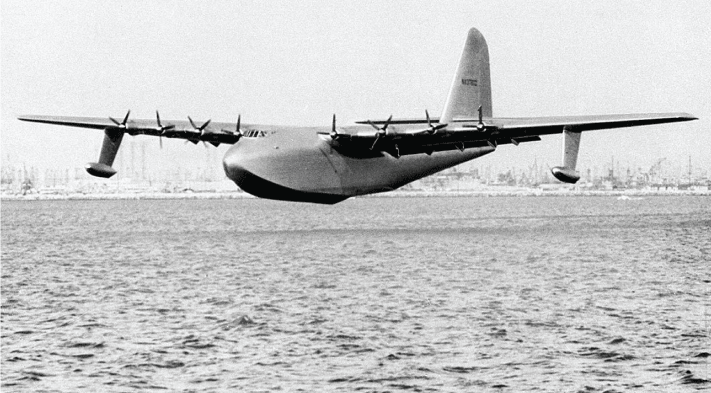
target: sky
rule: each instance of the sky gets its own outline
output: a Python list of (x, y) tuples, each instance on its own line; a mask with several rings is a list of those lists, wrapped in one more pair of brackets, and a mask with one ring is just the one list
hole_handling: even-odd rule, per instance
[[(578, 168), (605, 167), (613, 158), (622, 166), (648, 168), (663, 156), (668, 169), (686, 170), (690, 157), (695, 170), (711, 171), (711, 2), (705, 1), (368, 1), (364, 2), (292, 1), (157, 1), (3, 0), (0, 4), (0, 144), (2, 165), (23, 164), (40, 168), (74, 168), (97, 160), (103, 134), (99, 131), (20, 122), (15, 117), (25, 114), (105, 117), (122, 117), (130, 108), (132, 118), (153, 118), (157, 108), (163, 119), (234, 121), (240, 113), (245, 123), (329, 126), (333, 112), (341, 122), (378, 118), (424, 116), (425, 109), (440, 114), (469, 28), (477, 27), (487, 39), (490, 53), (494, 117), (670, 112), (688, 112), (701, 119), (693, 122), (583, 133)], [(472, 163), (502, 168), (560, 164), (562, 136), (545, 136), (541, 142), (501, 147), (496, 152)], [(137, 136), (148, 143), (149, 170), (164, 170), (176, 163), (219, 166), (226, 147), (214, 149), (167, 139), (161, 151), (157, 140)]]

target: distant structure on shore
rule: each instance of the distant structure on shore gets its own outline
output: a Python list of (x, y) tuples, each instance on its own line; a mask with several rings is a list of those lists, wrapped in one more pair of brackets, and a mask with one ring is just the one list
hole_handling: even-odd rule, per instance
[[(651, 192), (662, 191), (711, 191), (711, 179), (707, 171), (692, 167), (691, 159), (687, 168), (664, 169), (665, 158), (658, 158), (650, 168), (622, 167), (613, 158), (602, 168), (581, 168), (581, 180), (575, 185), (562, 184), (552, 177), (548, 167), (535, 161), (526, 168), (494, 168), (490, 165), (486, 166), (455, 167), (406, 185), (401, 190), (405, 192), (445, 193), (452, 192), (498, 193), (504, 190), (518, 190), (525, 192), (568, 190), (583, 192), (588, 191), (616, 191), (635, 190)], [(2, 196), (12, 196), (32, 194), (56, 195), (79, 194), (162, 193), (166, 194), (199, 192), (236, 193), (241, 192), (224, 174), (219, 167), (207, 161), (205, 165), (186, 168), (178, 166), (171, 172), (158, 172), (146, 170), (145, 146), (138, 145), (130, 147), (118, 163), (122, 166), (117, 176), (109, 180), (99, 179), (89, 176), (83, 168), (40, 169), (19, 164), (3, 165), (0, 182)]]

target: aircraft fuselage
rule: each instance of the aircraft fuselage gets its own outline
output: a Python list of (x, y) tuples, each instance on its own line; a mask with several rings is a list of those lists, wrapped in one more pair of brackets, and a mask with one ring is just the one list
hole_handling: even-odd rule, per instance
[(397, 158), (385, 152), (376, 152), (370, 156), (358, 157), (340, 153), (329, 141), (330, 137), (318, 133), (328, 133), (328, 129), (307, 127), (289, 128), (281, 130), (265, 129), (261, 137), (244, 138), (228, 150), (223, 160), (226, 175), (245, 191), (256, 196), (270, 199), (325, 203), (333, 204), (354, 196), (394, 190), (408, 183), (469, 160), (488, 154), (495, 150), (489, 146), (469, 149), (434, 152), (430, 155), (424, 154), (407, 155)]

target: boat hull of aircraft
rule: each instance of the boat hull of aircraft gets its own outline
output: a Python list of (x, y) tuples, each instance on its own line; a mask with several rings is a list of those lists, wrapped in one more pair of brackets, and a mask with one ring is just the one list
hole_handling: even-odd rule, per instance
[(223, 162), (226, 175), (245, 191), (259, 197), (272, 199), (333, 204), (350, 197), (394, 190), (413, 181), (494, 151), (490, 146), (459, 150), (434, 152), (430, 154), (405, 155), (397, 158), (386, 153), (364, 158), (347, 156), (334, 149), (327, 138), (316, 134), (312, 129), (292, 130), (288, 132), (277, 132), (265, 138), (246, 139), (228, 149)]

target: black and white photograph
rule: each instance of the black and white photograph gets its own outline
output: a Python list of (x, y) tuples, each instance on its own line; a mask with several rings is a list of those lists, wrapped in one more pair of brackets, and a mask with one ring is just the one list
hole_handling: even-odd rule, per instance
[(586, 393), (711, 391), (711, 3), (707, 1), (369, 1), (3, 0), (0, 4), (0, 391), (5, 392), (565, 392)]

